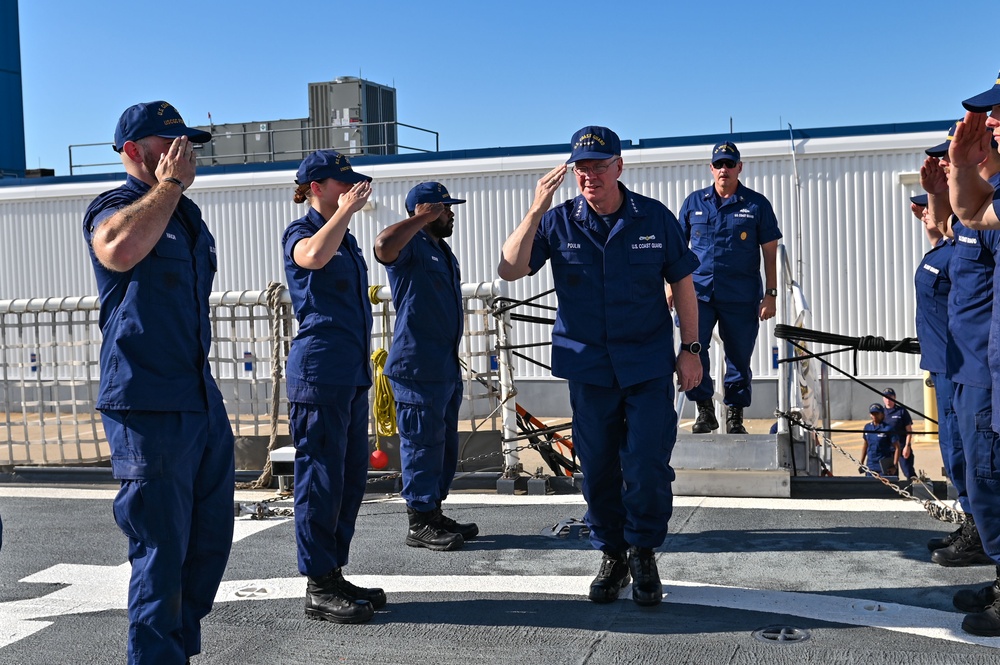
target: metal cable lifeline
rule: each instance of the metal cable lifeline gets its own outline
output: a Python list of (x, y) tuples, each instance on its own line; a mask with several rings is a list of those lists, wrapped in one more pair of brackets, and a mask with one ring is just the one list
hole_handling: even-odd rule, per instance
[[(795, 362), (810, 358), (814, 358), (877, 394), (882, 394), (878, 389), (857, 378), (857, 353), (861, 351), (884, 352), (920, 353), (919, 341), (914, 338), (906, 338), (902, 340), (888, 340), (875, 336), (852, 337), (781, 324), (777, 324), (774, 333), (777, 338), (786, 340), (802, 352), (799, 356), (779, 359), (778, 363)], [(922, 500), (889, 480), (876, 471), (861, 463), (842, 447), (833, 442), (828, 436), (820, 436), (821, 432), (860, 433), (864, 430), (848, 430), (816, 427), (803, 421), (799, 413), (775, 411), (775, 416), (788, 419), (789, 423), (816, 434), (857, 466), (903, 498), (920, 503), (931, 517), (940, 521), (958, 524), (964, 523), (965, 516), (936, 498), (927, 486), (924, 478), (918, 478), (918, 482), (927, 490), (932, 499)], [(854, 350), (855, 375), (850, 374), (822, 356)], [(804, 345), (797, 343), (806, 341), (823, 344), (836, 344), (844, 348), (816, 353), (810, 352)], [(937, 421), (897, 400), (898, 404), (936, 424)]]

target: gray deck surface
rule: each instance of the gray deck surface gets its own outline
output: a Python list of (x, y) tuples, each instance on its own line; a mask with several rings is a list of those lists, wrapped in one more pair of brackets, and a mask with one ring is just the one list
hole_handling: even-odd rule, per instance
[[(230, 562), (216, 607), (204, 623), (203, 651), (194, 664), (400, 663), (457, 664), (484, 663), (646, 663), (1000, 663), (1000, 638), (976, 638), (960, 632), (961, 615), (950, 606), (953, 593), (962, 586), (983, 584), (995, 575), (992, 566), (946, 569), (930, 563), (925, 541), (953, 527), (931, 519), (915, 504), (895, 499), (856, 500), (722, 499), (680, 497), (657, 563), (667, 594), (659, 608), (639, 608), (627, 596), (604, 607), (588, 602), (584, 594), (601, 558), (575, 530), (562, 539), (541, 535), (542, 530), (568, 518), (582, 518), (585, 508), (579, 495), (517, 496), (462, 492), (445, 503), (448, 513), (461, 521), (477, 521), (483, 535), (456, 552), (438, 553), (404, 546), (405, 507), (397, 498), (374, 494), (362, 507), (347, 577), (356, 583), (384, 586), (390, 602), (368, 625), (344, 626), (306, 620), (302, 610), (304, 580), (297, 574), (292, 518), (240, 519)], [(127, 561), (125, 543), (110, 514), (114, 485), (0, 484), (0, 508), (5, 528), (0, 563), (0, 664), (125, 663)], [(809, 634), (805, 641), (762, 641), (753, 632), (775, 626), (797, 628)], [(240, 500), (270, 497), (271, 492), (241, 493)]]

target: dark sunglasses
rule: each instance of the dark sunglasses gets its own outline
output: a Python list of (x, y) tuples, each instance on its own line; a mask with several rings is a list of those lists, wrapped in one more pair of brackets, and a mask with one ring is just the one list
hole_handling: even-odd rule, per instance
[(725, 168), (732, 169), (736, 167), (736, 162), (728, 160), (719, 160), (721, 161), (714, 162), (713, 165), (714, 168), (719, 169)]

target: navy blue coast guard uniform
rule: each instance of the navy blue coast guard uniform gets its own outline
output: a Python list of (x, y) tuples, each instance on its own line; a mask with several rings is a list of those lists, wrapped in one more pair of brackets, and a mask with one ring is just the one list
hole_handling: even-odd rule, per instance
[(395, 261), (386, 265), (396, 316), (393, 341), (384, 370), (392, 385), (397, 406), (403, 486), (401, 494), (409, 507), (419, 512), (434, 511), (447, 496), (457, 467), (458, 451), (458, 419), (463, 391), (458, 356), (464, 325), (459, 262), (444, 239), (434, 240), (423, 228), (403, 247)]
[[(988, 360), (984, 360), (982, 351), (989, 346), (997, 249), (1000, 242), (1000, 231), (975, 231), (964, 226), (956, 217), (952, 217), (952, 227), (955, 240), (955, 249), (949, 265), (952, 287), (948, 302), (949, 327), (957, 352), (949, 358), (949, 369), (955, 388), (954, 405), (966, 463), (966, 485), (969, 507), (981, 537), (984, 550), (995, 562), (1000, 563), (1000, 437), (992, 428), (992, 383)], [(999, 179), (995, 175), (990, 182), (996, 187)]]
[(677, 431), (677, 415), (672, 407), (675, 358), (672, 321), (665, 297), (664, 281), (675, 283), (693, 272), (699, 262), (686, 245), (675, 216), (660, 202), (631, 192), (618, 182), (624, 198), (622, 208), (607, 222), (593, 212), (582, 195), (549, 210), (542, 218), (533, 241), (530, 266), (533, 275), (550, 259), (559, 304), (552, 334), (552, 375), (568, 379), (573, 415), (573, 442), (584, 473), (583, 491), (588, 507), (586, 517), (594, 546), (607, 553), (623, 552), (630, 546), (654, 548), (663, 543), (672, 511), (671, 483), (675, 476), (669, 462)]
[(751, 374), (750, 363), (759, 327), (759, 307), (764, 294), (760, 274), (760, 246), (782, 238), (772, 206), (764, 196), (739, 183), (734, 195), (724, 201), (720, 200), (713, 185), (688, 195), (680, 211), (680, 221), (692, 249), (700, 263), (693, 277), (699, 304), (698, 314), (703, 378), (699, 385), (686, 393), (688, 399), (696, 402), (712, 399), (714, 392), (708, 353), (713, 331), (717, 322), (726, 360), (726, 373), (724, 379), (724, 403), (729, 406), (744, 408), (751, 404)]
[[(909, 411), (896, 402), (893, 407), (884, 409), (884, 422), (890, 425), (895, 432), (901, 447), (905, 447), (909, 433), (906, 428), (913, 425), (913, 421)], [(902, 478), (910, 478), (916, 475), (914, 467), (915, 457), (911, 446), (911, 456), (908, 460), (900, 453), (898, 475)]]
[(128, 272), (111, 272), (98, 261), (91, 246), (94, 230), (115, 212), (144, 196), (151, 187), (130, 175), (122, 186), (98, 196), (86, 210), (83, 226), (100, 295), (101, 373), (97, 404), (112, 453), (112, 470), (122, 486), (114, 502), (114, 518), (129, 540), (129, 558), (132, 568), (129, 596), (128, 662), (182, 663), (200, 650), (200, 622), (209, 612), (227, 563), (233, 537), (234, 439), (220, 392), (210, 372), (208, 357), (210, 344), (209, 299), (217, 269), (216, 244), (193, 201), (182, 197), (163, 234), (151, 252)]
[(890, 423), (884, 422), (877, 424), (870, 422), (864, 425), (863, 432), (863, 438), (866, 445), (866, 465), (871, 469), (881, 474), (883, 473), (882, 461), (887, 460), (887, 464), (893, 464), (896, 447), (901, 445), (895, 429)]
[(952, 287), (949, 266), (954, 250), (954, 240), (942, 238), (922, 259), (915, 274), (916, 310), (915, 325), (921, 351), (920, 368), (929, 372), (934, 383), (938, 417), (938, 431), (939, 445), (946, 474), (957, 490), (959, 503), (963, 511), (969, 513), (968, 498), (965, 479), (965, 460), (953, 402), (954, 385), (948, 372), (948, 355), (956, 352), (955, 343), (948, 328), (948, 301)]
[(372, 315), (368, 292), (368, 269), (354, 236), (348, 231), (335, 255), (322, 269), (310, 270), (296, 265), (292, 257), (295, 243), (316, 234), (327, 221), (312, 207), (305, 216), (291, 223), (282, 236), (286, 277), (299, 328), (290, 349), (286, 367), (290, 427), (296, 452), (294, 467), (295, 518), (299, 572), (315, 579), (347, 564), (357, 516), (364, 495), (368, 464), (368, 390), (371, 385), (370, 350)]

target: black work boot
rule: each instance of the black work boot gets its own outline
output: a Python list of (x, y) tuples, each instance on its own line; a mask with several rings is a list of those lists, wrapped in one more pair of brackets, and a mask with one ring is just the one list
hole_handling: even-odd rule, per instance
[(447, 531), (439, 525), (440, 509), (422, 512), (407, 508), (409, 527), (405, 541), (406, 545), (413, 547), (422, 547), (437, 551), (448, 551), (458, 549), (465, 543), (461, 534)]
[(967, 615), (963, 620), (962, 624), (962, 628), (965, 632), (979, 636), (994, 637), (1000, 636), (1000, 598), (981, 612)]
[(604, 551), (599, 572), (591, 584), (588, 598), (595, 603), (610, 603), (617, 600), (619, 592), (629, 583), (630, 579), (629, 567), (626, 553), (608, 553)]
[(367, 600), (356, 600), (348, 596), (341, 588), (338, 578), (342, 579), (339, 568), (319, 578), (308, 577), (307, 588), (305, 604), (305, 613), (308, 618), (346, 624), (350, 624), (367, 622), (373, 617), (374, 609)]
[(1000, 599), (1000, 566), (997, 566), (997, 580), (989, 584), (974, 590), (964, 589), (957, 592), (953, 598), (953, 605), (962, 612), (973, 614), (984, 612)]
[(727, 425), (727, 434), (748, 434), (743, 424), (743, 407), (728, 406)]
[[(965, 522), (963, 522), (955, 531), (943, 537), (935, 538), (928, 541), (927, 546), (928, 550), (932, 552), (936, 550), (946, 548), (958, 539), (965, 527)], [(971, 515), (966, 518), (971, 520)]]
[(701, 400), (697, 402), (697, 417), (692, 427), (692, 433), (707, 433), (719, 428), (719, 424), (715, 414), (713, 400)]
[(657, 569), (655, 557), (652, 548), (630, 547), (629, 552), (629, 566), (633, 580), (632, 585), (632, 596), (635, 603), (642, 606), (651, 606), (659, 604), (662, 600), (662, 586)]
[(337, 584), (344, 595), (356, 601), (360, 600), (364, 600), (369, 602), (375, 610), (385, 607), (387, 599), (384, 590), (380, 588), (369, 588), (359, 587), (346, 580), (343, 576), (342, 569), (334, 569), (333, 574), (337, 575)]
[(447, 532), (460, 534), (465, 542), (479, 535), (479, 529), (477, 524), (473, 523), (459, 523), (441, 512), (439, 503), (438, 512), (437, 526)]
[(959, 537), (946, 547), (934, 551), (931, 556), (932, 562), (948, 567), (958, 567), (976, 565), (988, 565), (994, 563), (992, 559), (986, 555), (975, 523), (970, 517), (964, 524)]

